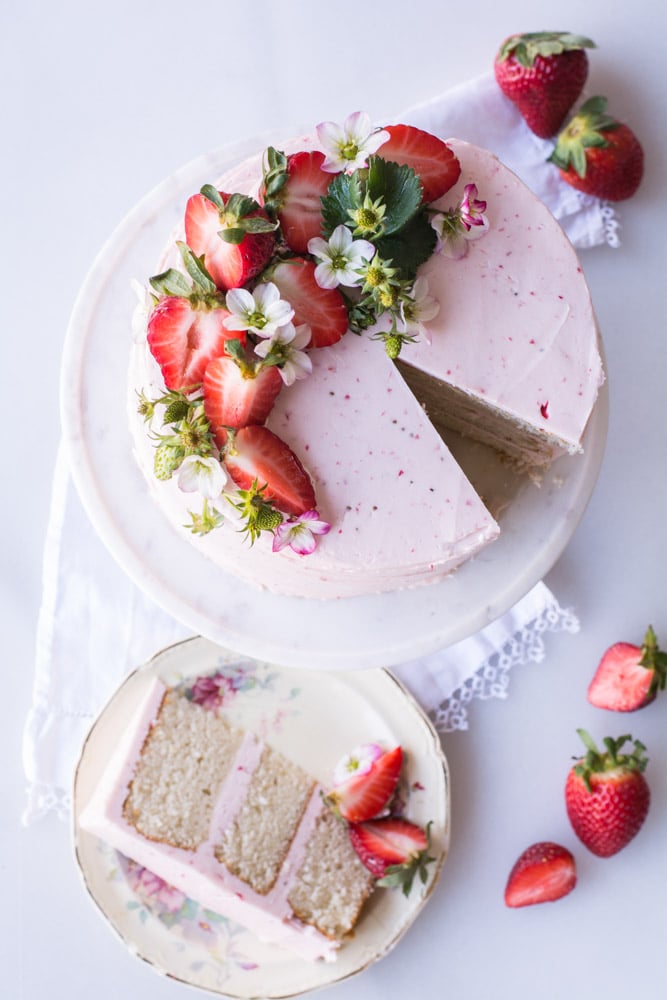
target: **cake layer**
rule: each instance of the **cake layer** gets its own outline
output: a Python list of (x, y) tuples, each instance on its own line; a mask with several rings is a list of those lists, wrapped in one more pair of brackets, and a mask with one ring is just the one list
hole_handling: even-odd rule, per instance
[[(148, 687), (132, 724), (123, 735), (97, 789), (80, 818), (81, 828), (93, 833), (200, 904), (249, 928), (261, 939), (284, 946), (306, 959), (333, 958), (342, 937), (351, 930), (374, 882), (353, 851), (348, 838), (341, 839), (337, 829), (324, 836), (322, 789), (302, 770), (273, 750), (267, 763), (266, 746), (249, 733), (238, 733), (214, 712), (193, 703), (156, 680)], [(236, 874), (218, 859), (227, 853), (232, 853)], [(279, 803), (296, 792), (298, 803), (293, 810)], [(314, 856), (330, 844), (329, 860), (317, 861)], [(263, 794), (266, 799), (264, 817), (255, 815)], [(272, 806), (279, 810), (272, 824)], [(244, 827), (240, 841), (238, 819)], [(290, 901), (292, 893), (299, 910)]]

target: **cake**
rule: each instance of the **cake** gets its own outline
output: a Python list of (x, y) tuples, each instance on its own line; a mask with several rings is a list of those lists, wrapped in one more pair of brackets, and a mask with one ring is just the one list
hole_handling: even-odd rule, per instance
[[(432, 223), (440, 244), (411, 270), (409, 304), (421, 296), (423, 321), (408, 324), (409, 305), (357, 322), (354, 296), (344, 289), (351, 329), (331, 344), (292, 351), (297, 362), (291, 383), (281, 386), (259, 431), (242, 429), (236, 438), (242, 457), (237, 460), (222, 428), (206, 458), (209, 464), (218, 447), (233, 481), (197, 505), (190, 491), (200, 482), (182, 474), (177, 465), (156, 465), (156, 442), (166, 452), (175, 439), (145, 423), (173, 404), (145, 319), (132, 352), (129, 378), (131, 423), (136, 455), (161, 511), (181, 533), (224, 570), (278, 593), (319, 598), (347, 597), (393, 590), (439, 581), (496, 539), (502, 527), (459, 465), (442, 435), (453, 430), (500, 451), (515, 468), (536, 477), (559, 456), (580, 454), (584, 433), (603, 378), (596, 322), (585, 278), (571, 244), (545, 206), (492, 153), (455, 139), (437, 140), (459, 167), (453, 182), (432, 201), (426, 201), (427, 176), (419, 175), (425, 195), (417, 215)], [(248, 497), (266, 431), (283, 442), (299, 464), (298, 506), (270, 504), (260, 528), (247, 528), (264, 498)], [(257, 155), (216, 181), (215, 190), (267, 197), (267, 156)], [(289, 291), (291, 278), (282, 254), (244, 286), (252, 291), (276, 281)], [(170, 242), (160, 267), (193, 273), (175, 247), (187, 235), (187, 224)], [(293, 154), (312, 155), (325, 132), (284, 143), (288, 164)], [(425, 134), (399, 125), (390, 129), (388, 158), (401, 159), (394, 128)], [(296, 256), (323, 264), (321, 240)], [(248, 468), (244, 467), (244, 443), (252, 437), (254, 448)], [(382, 144), (367, 162), (384, 162)], [(193, 253), (206, 263), (210, 258), (199, 248)], [(292, 346), (303, 347), (292, 326)], [(161, 309), (163, 285), (158, 288), (156, 309)], [(222, 302), (229, 306), (236, 293), (232, 290)]]
[(81, 817), (79, 825), (205, 907), (251, 929), (259, 939), (285, 947), (305, 960), (334, 959), (339, 946), (351, 933), (376, 882), (352, 847), (346, 826), (324, 802), (324, 789), (303, 768), (253, 734), (233, 726), (197, 691), (207, 693), (200, 680), (193, 688), (167, 687), (157, 678), (149, 685)]

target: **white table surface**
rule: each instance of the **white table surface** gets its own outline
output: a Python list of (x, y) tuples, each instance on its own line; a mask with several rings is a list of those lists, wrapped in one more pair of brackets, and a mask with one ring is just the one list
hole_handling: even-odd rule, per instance
[[(0, 7), (3, 153), (0, 162), (3, 233), (3, 487), (0, 497), (3, 528), (2, 591), (5, 691), (2, 699), (3, 807), (0, 822), (2, 994), (10, 1000), (116, 1000), (120, 997), (168, 1000), (195, 994), (160, 976), (128, 953), (93, 910), (80, 884), (65, 824), (53, 816), (24, 829), (25, 780), (21, 765), (22, 728), (30, 702), (43, 543), (59, 429), (58, 372), (64, 335), (73, 300), (95, 253), (126, 212), (163, 177), (210, 147), (273, 127), (342, 117), (361, 106), (377, 121), (489, 69), (498, 44), (513, 31), (563, 27), (595, 38), (590, 87), (608, 95), (613, 112), (632, 123), (645, 144), (648, 170), (640, 194), (620, 208), (622, 247), (581, 253), (606, 343), (611, 391), (611, 418), (607, 453), (596, 492), (575, 537), (546, 581), (562, 603), (575, 609), (582, 622), (581, 634), (552, 636), (544, 663), (514, 671), (508, 700), (474, 704), (469, 732), (443, 737), (453, 783), (453, 844), (440, 886), (423, 915), (392, 955), (361, 976), (327, 991), (332, 1000), (413, 996), (417, 986), (424, 1000), (526, 1000), (585, 996), (658, 998), (665, 995), (664, 941), (667, 928), (667, 726), (667, 697), (637, 715), (616, 717), (589, 707), (584, 690), (601, 651), (616, 639), (638, 640), (649, 621), (667, 644), (664, 572), (667, 498), (665, 298), (666, 169), (667, 7), (657, 0), (536, 3), (526, 0), (457, 5), (427, 0), (326, 4), (267, 0), (97, 4), (74, 0), (53, 4), (29, 0)], [(629, 732), (646, 742), (652, 759), (647, 775), (654, 796), (649, 817), (637, 840), (617, 857), (602, 862), (578, 846), (565, 815), (561, 791), (580, 725), (599, 736)], [(575, 893), (555, 905), (509, 911), (501, 900), (506, 875), (521, 849), (538, 839), (557, 839), (576, 851), (581, 879)]]

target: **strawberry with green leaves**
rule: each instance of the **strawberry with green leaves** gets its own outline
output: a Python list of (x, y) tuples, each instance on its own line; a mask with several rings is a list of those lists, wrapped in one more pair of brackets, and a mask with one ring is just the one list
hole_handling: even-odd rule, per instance
[(667, 683), (667, 653), (660, 651), (654, 629), (649, 625), (642, 646), (624, 642), (615, 643), (604, 654), (589, 686), (587, 695), (590, 703), (597, 707), (614, 711), (627, 712), (640, 709), (654, 701), (659, 691), (664, 690)]
[(555, 901), (570, 893), (576, 887), (577, 877), (575, 859), (569, 850), (558, 844), (551, 842), (539, 842), (528, 847), (520, 856), (511, 870), (505, 889), (504, 900), (507, 907), (514, 908)]
[(160, 297), (148, 318), (147, 339), (152, 355), (160, 366), (167, 389), (177, 391), (190, 389), (202, 381), (206, 367), (210, 360), (224, 352), (226, 341), (239, 335), (226, 328), (225, 323), (230, 314), (225, 307), (225, 297), (219, 290), (203, 264), (185, 244), (179, 243), (179, 248), (190, 282), (182, 272), (172, 268), (150, 279), (150, 284)]
[(570, 770), (566, 778), (565, 795), (567, 813), (575, 833), (586, 847), (597, 856), (608, 857), (620, 851), (637, 835), (647, 816), (650, 802), (650, 790), (643, 773), (647, 764), (644, 745), (636, 739), (630, 752), (623, 752), (624, 745), (633, 738), (629, 735), (604, 739), (605, 751), (600, 751), (591, 737), (585, 730), (579, 728), (578, 733), (586, 748), (586, 753)]
[(558, 169), (563, 180), (580, 191), (605, 200), (620, 201), (629, 198), (635, 194), (642, 180), (644, 167), (644, 155), (642, 146), (632, 129), (607, 113), (607, 99), (597, 96), (586, 101), (558, 137), (556, 147), (549, 159)]
[(596, 47), (590, 39), (566, 32), (547, 31), (513, 35), (505, 40), (497, 53), (494, 64), (495, 77), (502, 91), (516, 106), (530, 129), (539, 137), (548, 138), (556, 134), (580, 95), (588, 75), (588, 58), (585, 49)]
[(301, 151), (287, 156), (282, 152), (270, 147), (267, 154), (259, 200), (271, 217), (277, 219), (284, 242), (296, 254), (306, 254), (309, 240), (320, 236), (322, 228), (322, 199), (326, 194), (332, 178), (331, 173), (321, 170), (325, 157), (321, 151)]
[(282, 512), (298, 517), (316, 507), (315, 495), (312, 483), (300, 460), (283, 440), (265, 426), (252, 424), (230, 433), (222, 455), (223, 465), (240, 491), (261, 491), (263, 501), (267, 501)]
[(435, 859), (429, 855), (430, 841), (429, 831), (403, 818), (390, 816), (349, 825), (350, 842), (364, 866), (376, 877), (378, 885), (390, 887), (400, 886), (404, 894), (408, 897), (416, 875), (424, 885), (428, 878), (428, 867)]
[(261, 272), (271, 259), (274, 250), (276, 225), (254, 199), (238, 194), (227, 194), (208, 184), (202, 187), (201, 192), (190, 197), (186, 206), (184, 225), (187, 244), (197, 256), (202, 258), (207, 269), (217, 286), (223, 290), (244, 286)]

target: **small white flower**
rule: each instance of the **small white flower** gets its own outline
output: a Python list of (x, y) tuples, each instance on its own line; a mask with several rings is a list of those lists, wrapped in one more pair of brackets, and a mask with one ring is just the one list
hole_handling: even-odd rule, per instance
[(284, 385), (290, 386), (297, 380), (304, 378), (312, 373), (312, 362), (305, 350), (311, 339), (311, 329), (309, 325), (303, 324), (296, 328), (291, 322), (275, 331), (270, 339), (266, 339), (255, 346), (255, 354), (265, 359), (271, 353), (277, 354), (282, 359), (278, 367)]
[(309, 510), (295, 519), (286, 520), (275, 529), (272, 551), (277, 552), (289, 545), (298, 555), (310, 555), (315, 549), (317, 544), (316, 535), (326, 535), (331, 528), (330, 523), (320, 520), (318, 510)]
[(377, 151), (380, 146), (391, 137), (386, 130), (374, 130), (369, 115), (364, 112), (355, 112), (347, 117), (342, 126), (332, 122), (319, 123), (316, 130), (325, 158), (321, 170), (334, 173), (342, 171), (349, 173), (366, 166), (368, 157)]
[(440, 304), (436, 298), (430, 295), (428, 281), (424, 276), (419, 276), (414, 283), (410, 298), (402, 300), (399, 307), (401, 332), (413, 336), (418, 336), (430, 344), (430, 334), (425, 324), (436, 317), (440, 309)]
[(237, 288), (228, 291), (226, 297), (226, 306), (231, 315), (224, 320), (224, 324), (227, 329), (241, 331), (246, 330), (262, 337), (271, 337), (277, 328), (291, 321), (294, 315), (294, 310), (288, 302), (281, 299), (279, 289), (271, 282), (259, 284), (252, 293), (245, 289)]
[(220, 496), (226, 483), (227, 477), (220, 462), (211, 456), (207, 457), (196, 455), (190, 455), (183, 460), (178, 472), (178, 486), (184, 492), (190, 493), (197, 492), (207, 499), (214, 500)]
[(328, 289), (343, 285), (349, 287), (355, 286), (361, 283), (362, 277), (358, 270), (371, 261), (375, 253), (375, 248), (370, 242), (362, 239), (354, 240), (351, 231), (342, 224), (336, 227), (328, 241), (318, 236), (308, 241), (308, 251), (320, 261), (314, 272), (317, 284), (322, 288)]
[(350, 778), (368, 773), (376, 760), (382, 756), (384, 752), (381, 747), (376, 744), (365, 744), (358, 747), (341, 759), (335, 767), (333, 778), (334, 788), (347, 782)]

